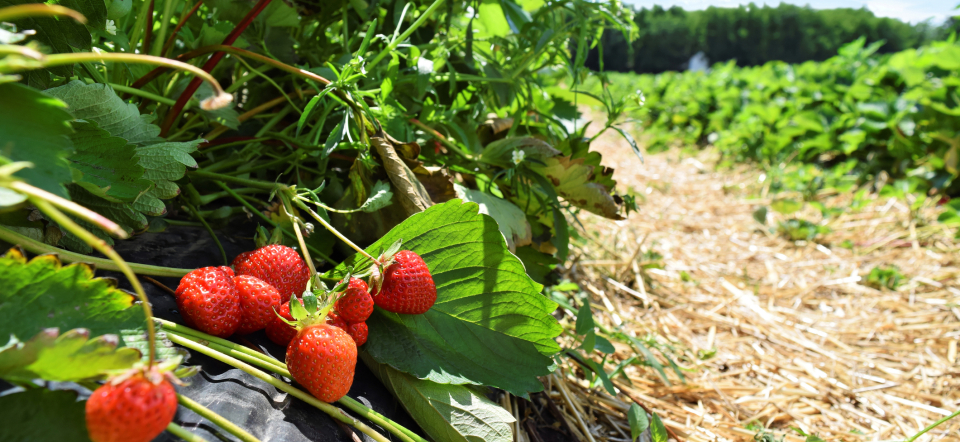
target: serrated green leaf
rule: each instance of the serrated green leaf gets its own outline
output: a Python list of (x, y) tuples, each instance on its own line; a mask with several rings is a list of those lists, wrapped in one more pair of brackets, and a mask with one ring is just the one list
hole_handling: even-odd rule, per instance
[(458, 197), (466, 201), (478, 203), (480, 207), (480, 213), (486, 214), (494, 218), (509, 247), (513, 251), (519, 246), (523, 246), (532, 243), (532, 234), (531, 227), (524, 212), (520, 208), (506, 200), (494, 196), (488, 193), (477, 190), (467, 188), (458, 184), (454, 184), (454, 188)]
[(628, 411), (628, 419), (631, 431), (631, 440), (637, 440), (640, 436), (649, 426), (649, 421), (646, 412), (639, 406), (635, 403), (632, 403)]
[(0, 441), (46, 441), (69, 442), (90, 442), (86, 427), (85, 416), (85, 402), (78, 401), (76, 392), (66, 390), (54, 391), (37, 388), (0, 397)]
[(651, 432), (651, 438), (652, 442), (668, 442), (669, 438), (666, 429), (659, 416), (653, 412), (650, 426)]
[[(143, 340), (145, 321), (141, 307), (134, 304), (134, 296), (115, 288), (110, 279), (94, 278), (93, 270), (86, 264), (72, 264), (63, 267), (55, 255), (41, 255), (29, 261), (16, 249), (12, 249), (0, 258), (0, 320), (0, 336), (22, 340), (36, 335), (44, 329), (53, 328), (64, 330), (83, 328), (89, 330), (91, 337), (112, 334), (121, 336), (121, 346), (135, 346), (137, 340)], [(177, 354), (168, 343), (158, 339), (158, 354), (161, 359)]]
[(97, 83), (89, 85), (79, 80), (74, 80), (65, 85), (45, 90), (46, 93), (67, 103), (69, 110), (76, 119), (93, 121), (112, 135), (120, 137), (131, 143), (139, 146), (163, 141), (158, 135), (160, 131), (159, 127), (149, 123), (154, 118), (150, 116), (141, 116), (136, 105), (124, 102), (114, 91), (110, 86)]
[(75, 182), (93, 194), (117, 202), (127, 202), (135, 200), (152, 186), (152, 182), (144, 178), (144, 169), (139, 163), (135, 147), (127, 143), (123, 138), (111, 136), (108, 132), (99, 128), (95, 122), (79, 121), (73, 124), (75, 132), (70, 137), (76, 151), (69, 158), (72, 168), (80, 174), (74, 177)]
[(422, 380), (399, 371), (387, 365), (377, 363), (365, 355), (364, 360), (374, 373), (400, 402), (421, 428), (434, 440), (456, 442), (460, 441), (509, 442), (513, 440), (511, 425), (515, 420), (512, 415), (497, 404), (461, 385), (440, 384), (426, 380)]
[[(378, 361), (420, 378), (440, 383), (462, 384), (469, 383), (499, 387), (519, 395), (543, 389), (537, 377), (548, 374), (553, 364), (550, 357), (560, 350), (554, 339), (562, 330), (552, 314), (557, 305), (540, 294), (541, 286), (526, 276), (521, 262), (507, 250), (505, 242), (493, 218), (478, 213), (480, 206), (455, 199), (432, 207), (408, 218), (367, 249), (374, 256), (398, 239), (404, 239), (403, 248), (416, 252), (423, 258), (433, 276), (438, 292), (437, 303), (423, 315), (404, 315), (388, 312), (378, 308), (367, 322), (370, 332), (366, 350)], [(359, 271), (371, 264), (364, 258), (355, 255), (329, 273), (335, 277), (343, 274), (349, 264)]]
[(371, 189), (370, 195), (359, 209), (365, 212), (374, 212), (392, 204), (393, 193), (390, 189), (390, 184), (386, 182), (378, 180)]
[(72, 132), (68, 123), (72, 118), (66, 110), (65, 104), (43, 93), (17, 83), (0, 84), (0, 122), (0, 156), (13, 161), (28, 161), (33, 163), (33, 167), (20, 170), (14, 176), (22, 178), (30, 184), (60, 196), (68, 197), (64, 184), (70, 182), (71, 175), (66, 157), (72, 150), (68, 136)]
[(95, 379), (101, 377), (111, 370), (120, 370), (130, 368), (142, 359), (140, 352), (132, 348), (117, 349), (118, 337), (114, 335), (104, 335), (89, 340), (89, 333), (83, 329), (73, 329), (57, 337), (57, 329), (48, 329), (41, 332), (25, 343), (19, 343), (0, 352), (0, 378), (16, 382), (28, 382), (34, 379), (43, 379), (49, 381), (75, 381)]

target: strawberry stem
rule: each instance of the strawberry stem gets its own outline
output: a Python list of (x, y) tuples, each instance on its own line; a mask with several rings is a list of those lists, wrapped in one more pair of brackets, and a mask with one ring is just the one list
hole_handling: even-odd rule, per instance
[(349, 416), (345, 412), (330, 404), (319, 400), (311, 395), (267, 374), (244, 362), (193, 341), (174, 334), (169, 334), (168, 338), (173, 342), (239, 369), (319, 409), (338, 421), (348, 424), (379, 442), (390, 442), (387, 438), (357, 419)]
[(120, 239), (126, 239), (129, 235), (121, 227), (111, 220), (95, 212), (72, 201), (67, 200), (58, 196), (20, 181), (12, 181), (7, 184), (7, 187), (20, 193), (35, 198), (40, 198), (52, 204), (58, 208), (90, 222), (96, 225), (105, 231)]
[(218, 426), (227, 432), (235, 436), (240, 440), (244, 442), (260, 442), (260, 440), (227, 419), (187, 397), (177, 393), (178, 402), (182, 405)]
[(180, 426), (172, 422), (167, 425), (166, 430), (172, 434), (182, 439), (187, 442), (208, 442), (207, 440), (200, 436), (189, 432)]
[(293, 200), (296, 205), (307, 212), (330, 232), (343, 241), (349, 246), (365, 257), (377, 264), (379, 264), (378, 260), (374, 258), (343, 235), (327, 222), (320, 216), (306, 205), (299, 197), (294, 197)]
[[(51, 246), (0, 226), (0, 240), (13, 244), (19, 245), (28, 251), (39, 254), (50, 253), (58, 255), (63, 262), (83, 262), (95, 265), (98, 269), (112, 271), (121, 271), (121, 269), (115, 262), (108, 259), (92, 257)], [(187, 269), (172, 268), (132, 263), (126, 263), (137, 274), (164, 277), (181, 277), (193, 270)]]
[[(270, 356), (242, 345), (198, 331), (185, 326), (161, 319), (155, 318), (165, 332), (211, 347), (214, 350), (227, 354), (243, 361), (257, 366), (265, 370), (273, 372), (289, 379), (293, 379), (284, 363)], [(386, 429), (392, 434), (406, 442), (428, 442), (410, 430), (358, 402), (348, 396), (344, 396), (337, 402), (348, 408), (374, 423)]]
[(42, 212), (60, 226), (76, 236), (95, 249), (112, 260), (123, 274), (128, 278), (141, 303), (146, 319), (149, 352), (148, 367), (153, 367), (156, 357), (155, 330), (151, 306), (143, 288), (139, 280), (128, 265), (117, 252), (104, 241), (82, 227), (46, 200), (33, 196), (27, 198)]

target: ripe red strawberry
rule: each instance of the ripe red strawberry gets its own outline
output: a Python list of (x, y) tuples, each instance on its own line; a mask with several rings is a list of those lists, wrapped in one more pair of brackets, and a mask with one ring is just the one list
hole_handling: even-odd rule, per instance
[[(273, 315), (273, 318), (266, 327), (266, 334), (271, 341), (279, 345), (287, 346), (297, 333), (297, 329)], [(330, 325), (343, 329), (347, 329), (347, 323), (335, 315), (335, 313), (331, 312), (327, 315), (325, 322)], [(278, 307), (277, 312), (284, 318), (290, 321), (294, 320), (290, 313), (289, 300)]]
[(309, 268), (297, 252), (291, 248), (277, 244), (272, 244), (260, 248), (255, 251), (241, 254), (232, 263), (237, 275), (247, 275), (254, 276), (275, 287), (284, 299), (293, 294), (299, 297), (303, 294), (310, 276)]
[(241, 310), (241, 321), (236, 333), (246, 334), (263, 329), (276, 318), (273, 307), (279, 307), (281, 299), (279, 292), (272, 286), (255, 277), (246, 275), (235, 276), (233, 281), (239, 297)]
[(419, 255), (411, 251), (403, 250), (392, 257), (392, 263), (387, 266), (382, 277), (382, 285), (379, 292), (374, 297), (375, 304), (388, 311), (405, 314), (422, 314), (429, 310), (436, 301), (437, 293), (433, 279), (425, 263)]
[(216, 268), (220, 270), (223, 272), (229, 276), (227, 277), (234, 278), (235, 274), (232, 268), (228, 266), (220, 266)]
[(212, 335), (220, 337), (228, 337), (236, 331), (240, 323), (241, 315), (240, 300), (231, 278), (224, 272), (218, 268), (212, 267), (205, 267), (194, 270), (182, 278), (176, 292), (177, 305), (187, 325)]
[(352, 384), (357, 360), (357, 347), (354, 341), (343, 329), (327, 324), (314, 324), (300, 330), (287, 348), (286, 363), (292, 377), (315, 397), (324, 402), (335, 402), (344, 396), (349, 390)]
[(87, 429), (92, 442), (148, 442), (164, 431), (175, 415), (177, 408), (177, 400), (175, 390), (169, 381), (161, 377), (159, 382), (151, 382), (140, 372), (116, 383), (108, 382), (95, 390), (85, 404)]
[(367, 341), (368, 333), (368, 326), (364, 321), (359, 323), (352, 323), (347, 326), (346, 331), (353, 339), (358, 347), (362, 345)]
[(344, 295), (336, 302), (335, 309), (339, 316), (349, 323), (358, 323), (366, 321), (372, 313), (374, 308), (374, 302), (372, 297), (369, 293), (367, 284), (362, 280), (355, 278), (350, 278), (349, 283)]

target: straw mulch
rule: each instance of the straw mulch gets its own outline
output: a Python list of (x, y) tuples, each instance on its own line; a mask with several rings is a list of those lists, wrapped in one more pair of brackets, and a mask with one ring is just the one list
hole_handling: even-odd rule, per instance
[[(753, 220), (753, 209), (768, 203), (756, 166), (719, 171), (712, 165), (717, 156), (708, 151), (686, 158), (678, 151), (648, 156), (642, 164), (622, 141), (605, 136), (595, 144), (625, 192), (643, 195), (640, 212), (619, 223), (585, 215), (587, 238), (577, 244), (562, 274), (589, 294), (596, 319), (601, 325), (658, 343), (664, 350), (652, 349), (667, 368), (670, 386), (650, 367), (631, 365), (614, 381), (620, 393), (613, 398), (600, 387), (591, 388), (583, 369), (568, 360), (544, 382), (549, 396), (533, 396), (533, 412), (551, 411), (564, 417), (550, 428), (532, 428), (517, 410), (518, 401), (505, 400), (505, 405), (518, 416), (518, 440), (538, 442), (555, 429), (586, 441), (629, 441), (625, 411), (633, 400), (656, 412), (675, 436), (688, 441), (751, 440), (762, 429), (779, 440), (804, 441), (795, 428), (829, 441), (902, 440), (958, 408), (957, 342), (960, 337), (960, 285), (954, 230), (935, 223), (938, 210), (931, 205), (912, 218), (906, 202), (876, 197), (868, 206), (827, 221), (833, 232), (806, 243), (789, 241)], [(895, 290), (864, 285), (872, 267), (896, 265), (906, 280)], [(919, 440), (957, 440), (960, 419), (942, 425)], [(626, 344), (617, 342), (607, 370), (636, 353)], [(849, 206), (852, 195), (824, 195), (821, 200), (829, 206)], [(651, 252), (661, 253), (663, 269), (642, 269)], [(676, 361), (686, 378), (684, 383), (669, 369), (665, 355)], [(819, 223), (819, 212), (808, 208), (799, 216)], [(576, 312), (566, 312), (561, 321), (571, 331)], [(575, 347), (571, 332), (563, 334), (564, 345)], [(769, 225), (786, 217), (771, 213)], [(855, 245), (852, 250), (839, 246), (846, 240)]]

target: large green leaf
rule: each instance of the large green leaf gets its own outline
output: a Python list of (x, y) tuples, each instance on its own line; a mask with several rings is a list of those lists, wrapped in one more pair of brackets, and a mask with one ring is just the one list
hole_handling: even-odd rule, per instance
[(0, 147), (0, 155), (14, 161), (31, 161), (35, 166), (19, 171), (16, 175), (31, 184), (54, 194), (66, 197), (67, 193), (63, 185), (70, 182), (71, 175), (66, 157), (70, 152), (70, 142), (68, 135), (71, 130), (68, 122), (72, 119), (63, 103), (43, 93), (16, 83), (0, 84)]
[(130, 368), (141, 359), (141, 354), (135, 348), (125, 348), (117, 349), (118, 337), (110, 335), (101, 336), (90, 340), (88, 331), (84, 329), (74, 329), (57, 337), (58, 329), (46, 329), (25, 343), (17, 343), (0, 352), (0, 378), (13, 381), (28, 382), (34, 379), (42, 379), (50, 381), (78, 381), (98, 378), (110, 371)]
[(433, 440), (456, 442), (509, 442), (513, 440), (511, 425), (515, 420), (511, 414), (495, 403), (465, 386), (459, 385), (440, 384), (426, 380), (422, 380), (394, 369), (390, 366), (376, 363), (365, 353), (361, 353), (364, 360), (374, 373), (400, 402), (417, 423)]
[(54, 441), (59, 442), (90, 442), (85, 423), (85, 402), (77, 401), (77, 393), (65, 390), (53, 391), (37, 388), (0, 397), (0, 440), (14, 442)]
[(470, 189), (458, 184), (453, 184), (458, 197), (466, 201), (477, 203), (480, 207), (480, 213), (486, 214), (494, 218), (511, 251), (515, 251), (516, 247), (530, 244), (532, 239), (532, 230), (524, 212), (520, 208), (508, 201), (479, 190)]
[[(432, 207), (408, 218), (367, 249), (374, 256), (399, 239), (403, 239), (403, 249), (413, 250), (422, 257), (433, 275), (438, 294), (437, 303), (423, 315), (401, 315), (377, 308), (368, 322), (370, 334), (366, 349), (374, 359), (420, 378), (440, 383), (491, 385), (520, 395), (543, 389), (537, 377), (550, 373), (552, 368), (551, 356), (560, 350), (554, 339), (562, 330), (552, 314), (557, 305), (540, 294), (541, 286), (528, 277), (521, 262), (509, 252), (496, 223), (491, 217), (478, 213), (479, 205), (455, 199)], [(356, 255), (330, 273), (339, 275), (349, 264), (360, 268), (370, 263)]]
[(605, 177), (596, 175), (596, 167), (587, 164), (583, 158), (575, 159), (557, 156), (545, 160), (543, 165), (535, 164), (530, 168), (546, 177), (554, 186), (558, 194), (571, 204), (607, 218), (620, 220), (624, 218), (620, 211), (620, 205), (623, 201), (617, 201), (611, 193), (611, 189), (599, 181), (603, 181)]
[[(91, 36), (86, 27), (71, 18), (63, 17), (37, 17), (15, 20), (18, 29), (35, 31), (31, 39), (49, 48), (51, 53), (71, 53), (75, 50), (90, 51), (92, 43)], [(97, 0), (63, 0), (55, 2), (70, 9), (79, 10), (82, 14), (94, 13), (86, 16), (88, 20), (97, 20), (100, 9), (90, 6)], [(72, 64), (50, 68), (50, 71), (57, 75), (69, 77), (73, 75), (73, 69)], [(25, 4), (44, 3), (39, 1), (19, 0), (0, 0), (0, 8)], [(91, 22), (91, 26), (103, 29), (106, 20), (98, 26)], [(105, 6), (101, 0), (102, 14), (105, 20)]]
[(93, 122), (81, 121), (73, 123), (75, 131), (71, 136), (76, 151), (69, 159), (75, 171), (74, 181), (93, 194), (112, 201), (133, 201), (150, 188), (152, 184), (149, 180), (143, 179), (144, 169), (139, 163), (135, 147), (122, 138), (113, 136)]
[[(0, 260), (0, 320), (0, 336), (21, 341), (33, 337), (48, 327), (66, 330), (81, 328), (88, 329), (91, 336), (118, 335), (122, 346), (140, 349), (145, 355), (145, 321), (141, 307), (134, 303), (134, 296), (116, 288), (112, 280), (95, 278), (92, 268), (85, 264), (62, 265), (55, 255), (42, 255), (28, 261), (17, 249), (10, 249)], [(168, 342), (158, 339), (158, 357), (164, 359), (179, 354)]]

